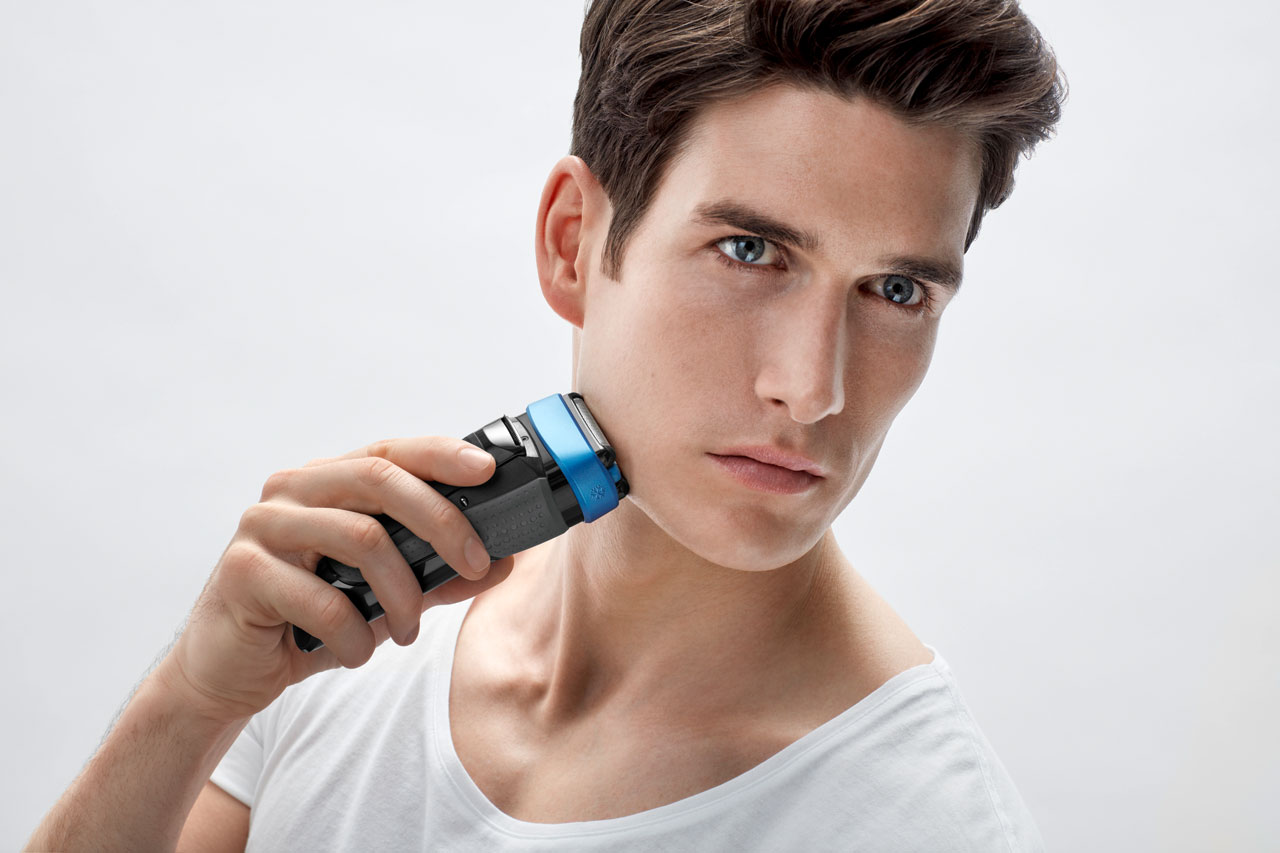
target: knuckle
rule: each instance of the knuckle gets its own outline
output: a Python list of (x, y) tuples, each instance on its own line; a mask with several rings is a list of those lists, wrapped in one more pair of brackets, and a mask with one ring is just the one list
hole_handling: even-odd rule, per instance
[(382, 458), (388, 456), (392, 449), (394, 442), (392, 439), (384, 439), (373, 442), (364, 449), (370, 458)]
[(318, 631), (330, 637), (342, 630), (350, 617), (353, 607), (343, 594), (335, 589), (330, 588), (316, 591), (312, 609), (315, 614)]
[(428, 501), (427, 510), (429, 519), (434, 531), (454, 531), (462, 534), (465, 521), (465, 517), (455, 508), (451, 502), (441, 496), (437, 496), (434, 500)]
[(248, 542), (234, 542), (227, 550), (224, 556), (222, 567), (228, 582), (237, 587), (252, 583), (263, 576), (269, 569), (271, 562), (269, 555), (260, 548)]
[(266, 528), (279, 514), (278, 509), (265, 502), (259, 502), (247, 508), (241, 516), (240, 527), (247, 532), (259, 532)]
[(384, 458), (372, 456), (361, 460), (356, 472), (358, 479), (363, 483), (375, 488), (381, 488), (391, 483), (396, 477), (400, 469), (395, 464)]
[(362, 551), (373, 551), (380, 550), (387, 535), (385, 530), (380, 523), (368, 516), (363, 517), (352, 521), (348, 533), (349, 538), (353, 540), (358, 548)]
[(292, 468), (275, 472), (268, 477), (263, 486), (259, 501), (265, 501), (276, 495), (286, 492), (296, 476)]

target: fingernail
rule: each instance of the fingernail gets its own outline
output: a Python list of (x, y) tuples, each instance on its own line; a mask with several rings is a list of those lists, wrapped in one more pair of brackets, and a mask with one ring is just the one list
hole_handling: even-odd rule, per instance
[(490, 558), (483, 546), (475, 537), (470, 537), (464, 545), (464, 554), (468, 562), (474, 571), (482, 571), (488, 567), (490, 563)]
[(485, 468), (492, 458), (490, 454), (480, 449), (472, 447), (461, 449), (460, 456), (462, 463), (468, 467), (479, 470)]

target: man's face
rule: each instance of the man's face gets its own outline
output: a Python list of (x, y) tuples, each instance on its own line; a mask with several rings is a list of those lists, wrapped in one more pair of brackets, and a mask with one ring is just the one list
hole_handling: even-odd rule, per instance
[[(583, 393), (619, 453), (620, 466), (631, 484), (631, 504), (682, 546), (714, 563), (744, 570), (776, 569), (801, 557), (815, 545), (865, 481), (894, 419), (918, 387), (930, 363), (941, 312), (953, 294), (920, 274), (895, 275), (894, 257), (909, 257), (961, 269), (964, 241), (979, 187), (977, 148), (953, 129), (912, 128), (866, 99), (848, 100), (816, 90), (777, 86), (703, 110), (627, 247), (619, 281), (604, 278), (598, 265), (607, 221), (587, 226), (583, 234), (585, 301), (573, 387)], [(714, 457), (740, 445), (777, 445), (816, 460), (826, 475), (796, 494), (757, 491), (731, 476)], [(747, 212), (813, 238), (811, 246), (771, 239)]]

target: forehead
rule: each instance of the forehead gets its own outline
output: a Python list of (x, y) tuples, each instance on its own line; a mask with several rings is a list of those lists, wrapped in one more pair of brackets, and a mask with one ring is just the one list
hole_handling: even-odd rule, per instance
[(674, 160), (654, 200), (666, 217), (688, 216), (700, 204), (727, 199), (741, 202), (819, 236), (823, 250), (840, 251), (875, 244), (875, 250), (926, 250), (960, 259), (978, 189), (981, 167), (976, 145), (960, 131), (939, 126), (911, 126), (866, 97), (846, 98), (808, 87), (775, 85), (739, 98), (710, 105), (696, 115), (680, 154)]

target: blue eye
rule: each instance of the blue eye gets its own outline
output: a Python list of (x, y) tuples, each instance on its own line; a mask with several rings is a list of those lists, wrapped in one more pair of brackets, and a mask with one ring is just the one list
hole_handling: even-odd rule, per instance
[(715, 246), (726, 256), (741, 263), (753, 266), (769, 266), (776, 265), (779, 253), (777, 247), (761, 237), (750, 235), (736, 235), (719, 240)]
[(930, 312), (934, 306), (934, 299), (931, 286), (901, 274), (888, 274), (879, 279), (873, 289), (880, 289), (884, 300), (900, 307), (902, 311), (923, 314)]
[(891, 274), (884, 279), (884, 293), (889, 300), (899, 304), (911, 304), (911, 300), (918, 289), (915, 282), (911, 279), (905, 276), (897, 274)]

